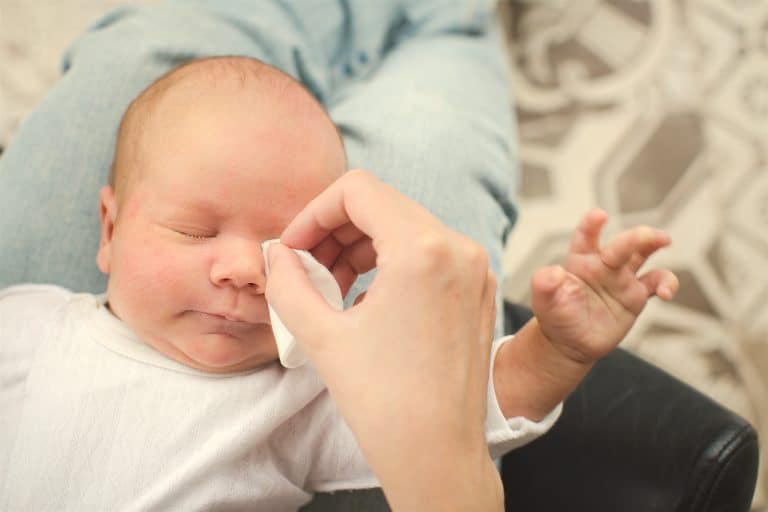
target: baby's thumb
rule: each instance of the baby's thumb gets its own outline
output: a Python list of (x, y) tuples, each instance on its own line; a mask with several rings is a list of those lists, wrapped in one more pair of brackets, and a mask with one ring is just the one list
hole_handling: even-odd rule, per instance
[(532, 304), (533, 311), (542, 312), (550, 309), (553, 305), (555, 300), (555, 296), (558, 290), (562, 285), (566, 277), (566, 271), (559, 264), (538, 269), (534, 274), (531, 280)]
[(333, 324), (336, 313), (312, 284), (303, 265), (294, 251), (280, 243), (274, 243), (269, 247), (267, 256), (269, 268), (265, 293), (267, 301), (275, 311), (286, 328), (304, 345), (315, 340), (325, 339), (325, 333)]

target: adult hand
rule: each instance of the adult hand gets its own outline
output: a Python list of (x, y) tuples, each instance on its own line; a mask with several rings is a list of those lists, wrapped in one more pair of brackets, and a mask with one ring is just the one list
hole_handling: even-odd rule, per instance
[[(350, 171), (310, 202), (282, 233), (281, 244), (272, 245), (268, 255), (271, 269), (266, 292), (269, 302), (301, 344), (318, 370), (395, 510), (502, 510), (503, 492), (498, 474), (489, 457), (484, 434), (489, 360), (495, 314), (494, 296), (496, 284), (483, 249), (473, 241), (447, 228), (419, 205), (365, 171)], [(344, 312), (333, 311), (312, 287), (296, 255), (286, 247), (310, 250), (335, 276), (345, 294), (357, 276), (377, 266), (378, 272), (364, 299)]]

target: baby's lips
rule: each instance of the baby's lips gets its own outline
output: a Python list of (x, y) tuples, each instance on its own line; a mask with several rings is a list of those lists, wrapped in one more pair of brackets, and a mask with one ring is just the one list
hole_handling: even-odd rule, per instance
[(250, 320), (249, 320), (242, 316), (234, 314), (223, 313), (221, 314), (217, 314), (217, 316), (220, 316), (227, 320), (236, 322), (249, 323), (256, 323)]
[(255, 301), (252, 300), (248, 301), (247, 307), (240, 308), (240, 311), (233, 311), (226, 308), (212, 307), (201, 308), (198, 312), (214, 317), (221, 320), (251, 324), (271, 324), (266, 298), (262, 295), (258, 297), (254, 297)]

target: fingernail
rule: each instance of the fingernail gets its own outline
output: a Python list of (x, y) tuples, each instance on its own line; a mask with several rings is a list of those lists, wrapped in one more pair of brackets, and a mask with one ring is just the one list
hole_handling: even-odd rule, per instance
[(639, 229), (638, 238), (638, 242), (643, 244), (652, 243), (656, 241), (658, 237), (658, 231), (650, 227), (646, 226), (641, 226)]
[(557, 266), (552, 273), (550, 279), (552, 285), (556, 285), (560, 283), (564, 279), (565, 275), (565, 271), (561, 266)]
[(597, 220), (607, 219), (608, 215), (606, 211), (601, 208), (597, 207), (592, 209), (589, 215), (594, 219)]

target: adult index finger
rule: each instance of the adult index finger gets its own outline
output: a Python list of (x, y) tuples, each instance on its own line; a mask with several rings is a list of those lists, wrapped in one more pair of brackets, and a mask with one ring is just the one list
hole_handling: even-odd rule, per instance
[(401, 238), (407, 235), (410, 227), (419, 223), (433, 223), (438, 222), (427, 210), (392, 187), (382, 182), (370, 172), (359, 170), (352, 170), (345, 174), (317, 196), (290, 222), (281, 235), (280, 242), (297, 249), (311, 249), (337, 229), (343, 229), (348, 232), (350, 223), (377, 243), (395, 236)]

